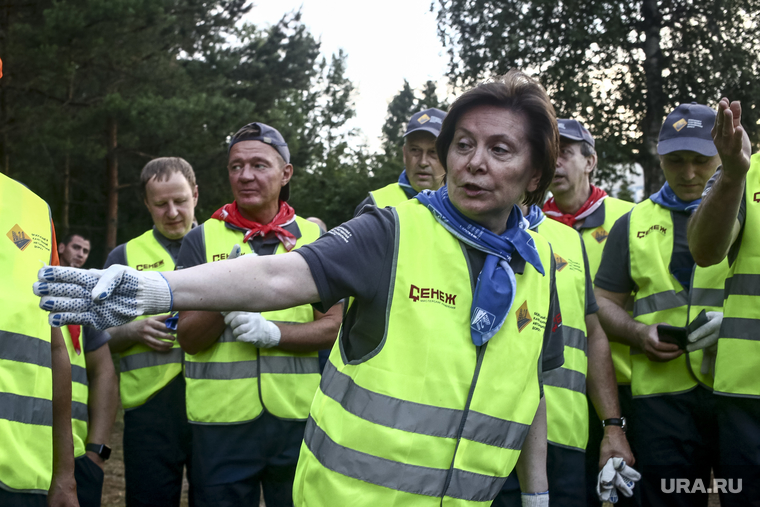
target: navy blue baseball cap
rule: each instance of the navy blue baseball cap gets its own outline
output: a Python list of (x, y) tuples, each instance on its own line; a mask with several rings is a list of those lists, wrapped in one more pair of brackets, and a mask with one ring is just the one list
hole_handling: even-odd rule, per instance
[(705, 156), (713, 156), (717, 154), (717, 149), (714, 144), (711, 133), (716, 117), (716, 111), (706, 106), (693, 102), (689, 104), (681, 104), (672, 112), (668, 115), (660, 130), (657, 150), (659, 155), (664, 155), (676, 151), (684, 150), (693, 151)]
[(577, 120), (569, 119), (558, 119), (558, 126), (560, 137), (574, 141), (584, 141), (588, 143), (593, 147), (595, 146), (595, 141), (588, 130), (579, 122)]
[(445, 112), (436, 108), (430, 108), (414, 114), (409, 121), (407, 127), (404, 137), (413, 132), (420, 131), (425, 131), (430, 133), (437, 137), (440, 133), (443, 120), (446, 116)]
[[(232, 146), (243, 141), (259, 141), (269, 145), (276, 150), (283, 159), (287, 165), (290, 163), (290, 153), (286, 142), (281, 134), (274, 128), (265, 124), (257, 122), (252, 122), (241, 128), (231, 139), (228, 148), (228, 156)], [(280, 189), (279, 199), (286, 202), (289, 198), (289, 182)]]
[(283, 137), (276, 129), (263, 123), (253, 122), (241, 128), (231, 139), (228, 148), (228, 155), (232, 146), (239, 142), (246, 141), (259, 141), (270, 145), (279, 153), (286, 163), (290, 163), (290, 155), (288, 146)]

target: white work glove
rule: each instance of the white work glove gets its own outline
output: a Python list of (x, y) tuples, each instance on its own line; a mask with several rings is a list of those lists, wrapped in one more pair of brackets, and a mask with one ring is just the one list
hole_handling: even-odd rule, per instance
[(703, 358), (700, 370), (703, 375), (711, 375), (714, 379), (715, 375), (715, 367), (717, 352), (717, 343), (703, 349)]
[(258, 313), (250, 312), (234, 311), (228, 313), (225, 317), (225, 324), (231, 329), (236, 340), (252, 344), (261, 348), (270, 348), (279, 345), (281, 337), (280, 329), (273, 323), (267, 320)]
[(723, 318), (723, 312), (706, 312), (709, 321), (688, 335), (688, 339), (689, 343), (686, 348), (687, 352), (691, 352), (708, 347), (715, 344), (718, 341), (720, 329)]
[(599, 498), (602, 502), (618, 503), (618, 492), (627, 497), (631, 497), (633, 493), (633, 489), (636, 481), (640, 480), (641, 476), (637, 471), (626, 465), (625, 461), (620, 457), (614, 457), (609, 459), (598, 475), (597, 493)]
[(549, 507), (549, 491), (539, 493), (521, 493), (521, 503), (522, 507)]
[(168, 283), (161, 273), (153, 271), (139, 271), (123, 265), (112, 265), (106, 270), (86, 270), (68, 267), (44, 267), (38, 273), (38, 281), (33, 284), (34, 294), (41, 296), (40, 307), (50, 313), (49, 320), (50, 326), (59, 327), (70, 324), (86, 325), (101, 330), (128, 323), (137, 316), (163, 314), (171, 311), (173, 302), (172, 293)]

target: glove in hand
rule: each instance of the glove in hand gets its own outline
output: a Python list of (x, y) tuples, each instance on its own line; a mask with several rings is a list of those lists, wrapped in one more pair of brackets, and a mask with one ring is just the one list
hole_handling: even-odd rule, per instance
[(723, 312), (706, 312), (708, 322), (703, 325), (688, 335), (688, 339), (689, 343), (686, 348), (687, 352), (692, 352), (698, 350), (714, 345), (718, 341), (720, 329), (723, 318)]
[(609, 459), (598, 475), (597, 494), (602, 502), (616, 503), (619, 499), (618, 492), (627, 497), (632, 497), (634, 485), (641, 477), (637, 471), (627, 465), (623, 459), (619, 457), (614, 457)]
[(541, 493), (521, 493), (521, 507), (549, 507), (549, 492), (548, 491)]
[(33, 288), (35, 294), (41, 296), (40, 307), (50, 313), (49, 320), (50, 326), (59, 327), (70, 324), (86, 325), (101, 330), (128, 323), (137, 316), (167, 313), (171, 310), (173, 300), (169, 284), (159, 272), (140, 271), (121, 265), (114, 265), (105, 270), (86, 270), (68, 267), (44, 267), (38, 273), (39, 281), (34, 283)]
[(234, 311), (228, 313), (225, 317), (225, 323), (231, 329), (236, 340), (249, 343), (261, 348), (270, 348), (279, 345), (281, 337), (280, 329), (273, 323), (267, 320), (258, 313), (250, 312)]

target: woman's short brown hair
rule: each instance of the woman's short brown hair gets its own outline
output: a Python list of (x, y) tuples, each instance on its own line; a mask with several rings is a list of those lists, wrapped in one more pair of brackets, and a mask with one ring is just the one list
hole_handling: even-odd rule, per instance
[(505, 75), (480, 84), (457, 98), (450, 108), (444, 121), (436, 143), (437, 157), (447, 171), (447, 155), (454, 136), (458, 120), (467, 111), (480, 105), (490, 105), (523, 114), (527, 121), (527, 137), (531, 153), (531, 162), (533, 166), (541, 169), (541, 176), (537, 189), (532, 192), (527, 192), (524, 201), (526, 205), (541, 204), (554, 175), (559, 149), (559, 135), (555, 111), (545, 90), (537, 81), (520, 71), (513, 69)]
[(185, 160), (179, 157), (161, 157), (152, 160), (147, 163), (141, 171), (140, 180), (142, 193), (145, 195), (146, 185), (151, 179), (155, 177), (157, 181), (166, 181), (175, 173), (180, 172), (189, 183), (191, 190), (195, 191), (196, 179), (192, 166)]

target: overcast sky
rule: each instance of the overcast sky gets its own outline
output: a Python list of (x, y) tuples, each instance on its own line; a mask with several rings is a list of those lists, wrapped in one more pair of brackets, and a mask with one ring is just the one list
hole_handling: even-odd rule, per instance
[(302, 8), (302, 21), (321, 42), (321, 51), (328, 59), (341, 48), (347, 53), (347, 77), (351, 79), (356, 89), (355, 101), (357, 116), (350, 125), (361, 129), (371, 150), (379, 148), (379, 138), (389, 102), (402, 87), (404, 79), (408, 80), (413, 89), (420, 89), (428, 79), (439, 82), (439, 96), (447, 93), (446, 73), (448, 57), (437, 35), (435, 14), (430, 11), (431, 0), (385, 0), (381, 2), (360, 2), (353, 0), (261, 0), (244, 19), (262, 28), (275, 23), (286, 13)]

